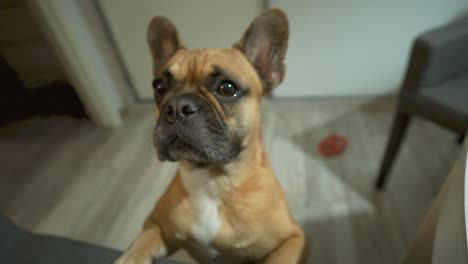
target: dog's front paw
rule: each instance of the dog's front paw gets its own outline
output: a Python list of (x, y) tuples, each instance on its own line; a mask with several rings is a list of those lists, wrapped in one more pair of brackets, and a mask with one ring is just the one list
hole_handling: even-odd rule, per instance
[(134, 254), (131, 252), (126, 252), (116, 260), (115, 259), (114, 264), (151, 264), (152, 262), (152, 258), (150, 257), (143, 257), (136, 254)]

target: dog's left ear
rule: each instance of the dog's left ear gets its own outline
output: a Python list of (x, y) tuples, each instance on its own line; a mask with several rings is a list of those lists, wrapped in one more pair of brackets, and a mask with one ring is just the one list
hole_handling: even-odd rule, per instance
[(284, 59), (288, 43), (289, 29), (288, 21), (287, 17), (283, 11), (279, 9), (270, 9), (259, 16), (253, 21), (245, 32), (241, 39), (234, 47), (242, 51), (256, 70), (263, 84), (265, 94), (269, 93), (272, 89), (281, 83), (285, 74), (285, 70)]

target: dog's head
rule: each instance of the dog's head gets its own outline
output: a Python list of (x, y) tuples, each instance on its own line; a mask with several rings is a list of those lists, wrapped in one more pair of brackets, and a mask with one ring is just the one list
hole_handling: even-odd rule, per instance
[(149, 25), (147, 36), (153, 59), (153, 87), (157, 109), (156, 113), (157, 123), (154, 133), (154, 142), (160, 160), (186, 160), (197, 166), (204, 166), (228, 163), (237, 158), (240, 152), (248, 145), (246, 140), (249, 136), (260, 132), (259, 123), (259, 109), (260, 98), (282, 82), (285, 72), (284, 59), (288, 38), (288, 22), (284, 13), (276, 8), (259, 15), (247, 29), (239, 42), (229, 49), (207, 49), (193, 50), (185, 49), (174, 26), (166, 17), (154, 17)]

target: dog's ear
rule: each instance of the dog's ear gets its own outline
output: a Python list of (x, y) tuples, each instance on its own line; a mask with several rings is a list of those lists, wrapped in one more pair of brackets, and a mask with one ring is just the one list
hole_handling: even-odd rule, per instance
[(275, 87), (281, 83), (285, 74), (285, 70), (284, 59), (288, 42), (289, 30), (288, 19), (284, 12), (279, 9), (270, 9), (257, 17), (250, 25), (240, 40), (234, 47), (240, 49), (255, 68), (264, 86), (264, 94), (268, 93)]
[(148, 27), (147, 36), (148, 43), (152, 54), (153, 60), (153, 65), (156, 72), (160, 72), (162, 68), (170, 59), (177, 51), (183, 47), (182, 43), (179, 38), (177, 30), (173, 24), (169, 19), (159, 16), (155, 16), (150, 22)]

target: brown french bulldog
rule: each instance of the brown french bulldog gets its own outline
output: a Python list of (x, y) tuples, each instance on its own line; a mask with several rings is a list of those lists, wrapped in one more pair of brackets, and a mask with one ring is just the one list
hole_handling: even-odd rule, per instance
[(305, 249), (305, 235), (290, 213), (284, 193), (273, 174), (263, 148), (259, 108), (261, 97), (282, 82), (285, 74), (284, 60), (288, 39), (288, 19), (281, 10), (271, 9), (258, 16), (246, 30), (240, 41), (231, 48), (190, 50), (184, 48), (173, 24), (165, 17), (154, 17), (149, 25), (147, 36), (154, 63), (154, 93), (157, 106), (156, 116), (157, 122), (154, 133), (154, 143), (160, 160), (178, 161), (180, 166), (173, 180), (146, 220), (142, 231), (129, 249), (115, 262), (119, 264), (134, 264), (151, 263), (153, 253), (158, 257), (169, 255), (179, 249), (184, 249), (200, 263), (302, 263)]

